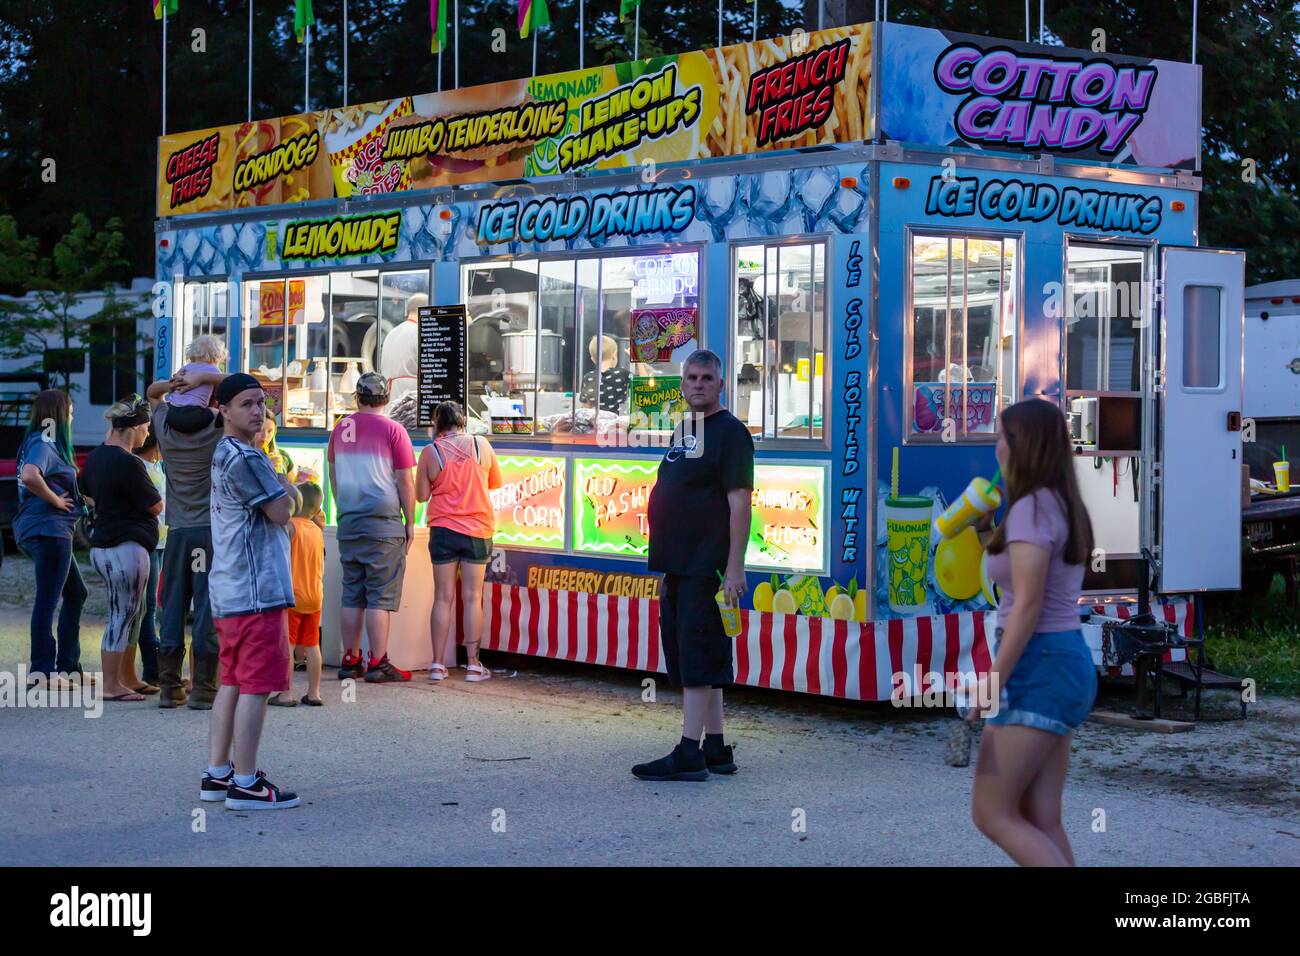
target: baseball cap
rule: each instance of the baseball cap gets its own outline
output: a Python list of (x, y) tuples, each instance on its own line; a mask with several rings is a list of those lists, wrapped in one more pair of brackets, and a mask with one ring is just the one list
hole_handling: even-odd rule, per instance
[(226, 376), (215, 389), (215, 397), (218, 405), (227, 405), (240, 393), (249, 389), (262, 389), (263, 385), (258, 379), (245, 373), (237, 373)]
[(372, 371), (362, 374), (357, 381), (356, 390), (357, 394), (373, 398), (389, 398), (389, 389), (387, 379), (381, 374)]

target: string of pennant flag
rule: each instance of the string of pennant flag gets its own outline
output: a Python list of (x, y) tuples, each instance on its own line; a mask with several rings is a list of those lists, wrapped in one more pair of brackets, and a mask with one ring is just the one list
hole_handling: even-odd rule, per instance
[[(520, 38), (528, 38), (532, 31), (551, 24), (546, 0), (518, 0), (517, 24)], [(450, 0), (430, 0), (431, 52), (438, 53), (446, 48), (447, 32), (447, 8)], [(294, 0), (294, 28), (297, 41), (302, 44), (308, 28), (316, 23), (311, 0)], [(151, 0), (155, 20), (178, 14), (179, 0)], [(640, 6), (642, 0), (618, 0), (620, 21), (624, 20)]]

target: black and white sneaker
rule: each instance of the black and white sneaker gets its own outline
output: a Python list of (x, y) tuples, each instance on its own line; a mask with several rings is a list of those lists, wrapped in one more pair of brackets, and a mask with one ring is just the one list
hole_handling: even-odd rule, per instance
[[(214, 802), (224, 800), (229, 789), (234, 783), (234, 769), (232, 765), (223, 777), (213, 777), (206, 769), (202, 775), (200, 791), (200, 800), (206, 802)], [(260, 769), (256, 771), (258, 778), (265, 776), (265, 772)]]
[(264, 774), (259, 774), (253, 785), (248, 787), (243, 787), (231, 780), (225, 798), (225, 805), (227, 810), (273, 810), (293, 808), (299, 806), (299, 799), (296, 793), (281, 790), (267, 779)]

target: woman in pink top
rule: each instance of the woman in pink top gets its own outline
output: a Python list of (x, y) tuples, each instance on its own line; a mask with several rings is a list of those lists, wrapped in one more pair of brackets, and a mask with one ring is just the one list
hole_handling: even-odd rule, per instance
[(457, 403), (445, 402), (435, 409), (435, 440), (422, 450), (417, 467), (416, 492), (419, 502), (429, 501), (426, 509), (435, 591), (431, 620), (434, 660), (428, 679), (437, 682), (449, 676), (443, 662), (454, 613), (458, 571), (463, 609), (462, 627), (468, 659), (466, 681), (487, 681), (492, 673), (478, 661), (483, 622), (482, 591), (487, 560), (491, 554), (495, 520), (488, 490), (501, 487), (502, 478), (495, 454), (487, 441), (464, 433), (465, 415)]
[(1085, 567), (1094, 546), (1091, 524), (1074, 475), (1072, 448), (1065, 419), (1055, 404), (1034, 398), (1013, 405), (1003, 413), (996, 455), (1007, 481), (1008, 505), (1005, 519), (991, 534), (985, 532), (990, 574), (1000, 589), (996, 654), (988, 676), (990, 693), (979, 696), (987, 702), (1000, 687), (998, 706), (990, 710), (976, 768), (971, 815), (977, 827), (1021, 865), (1074, 865), (1074, 858), (1061, 821), (1061, 802), (1073, 731), (1087, 717), (1097, 690), (1096, 668), (1081, 631), (1078, 603)]

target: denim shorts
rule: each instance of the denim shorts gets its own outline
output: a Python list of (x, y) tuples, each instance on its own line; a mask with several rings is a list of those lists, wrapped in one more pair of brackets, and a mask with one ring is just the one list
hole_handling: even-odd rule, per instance
[(1039, 632), (1032, 635), (1001, 691), (998, 712), (987, 720), (991, 725), (1022, 725), (1060, 735), (1068, 735), (1087, 718), (1096, 697), (1098, 682), (1092, 655), (1080, 630)]
[(457, 562), (473, 564), (486, 564), (492, 552), (493, 539), (473, 537), (451, 529), (440, 526), (431, 526), (429, 530), (429, 547), (431, 563), (436, 565)]

